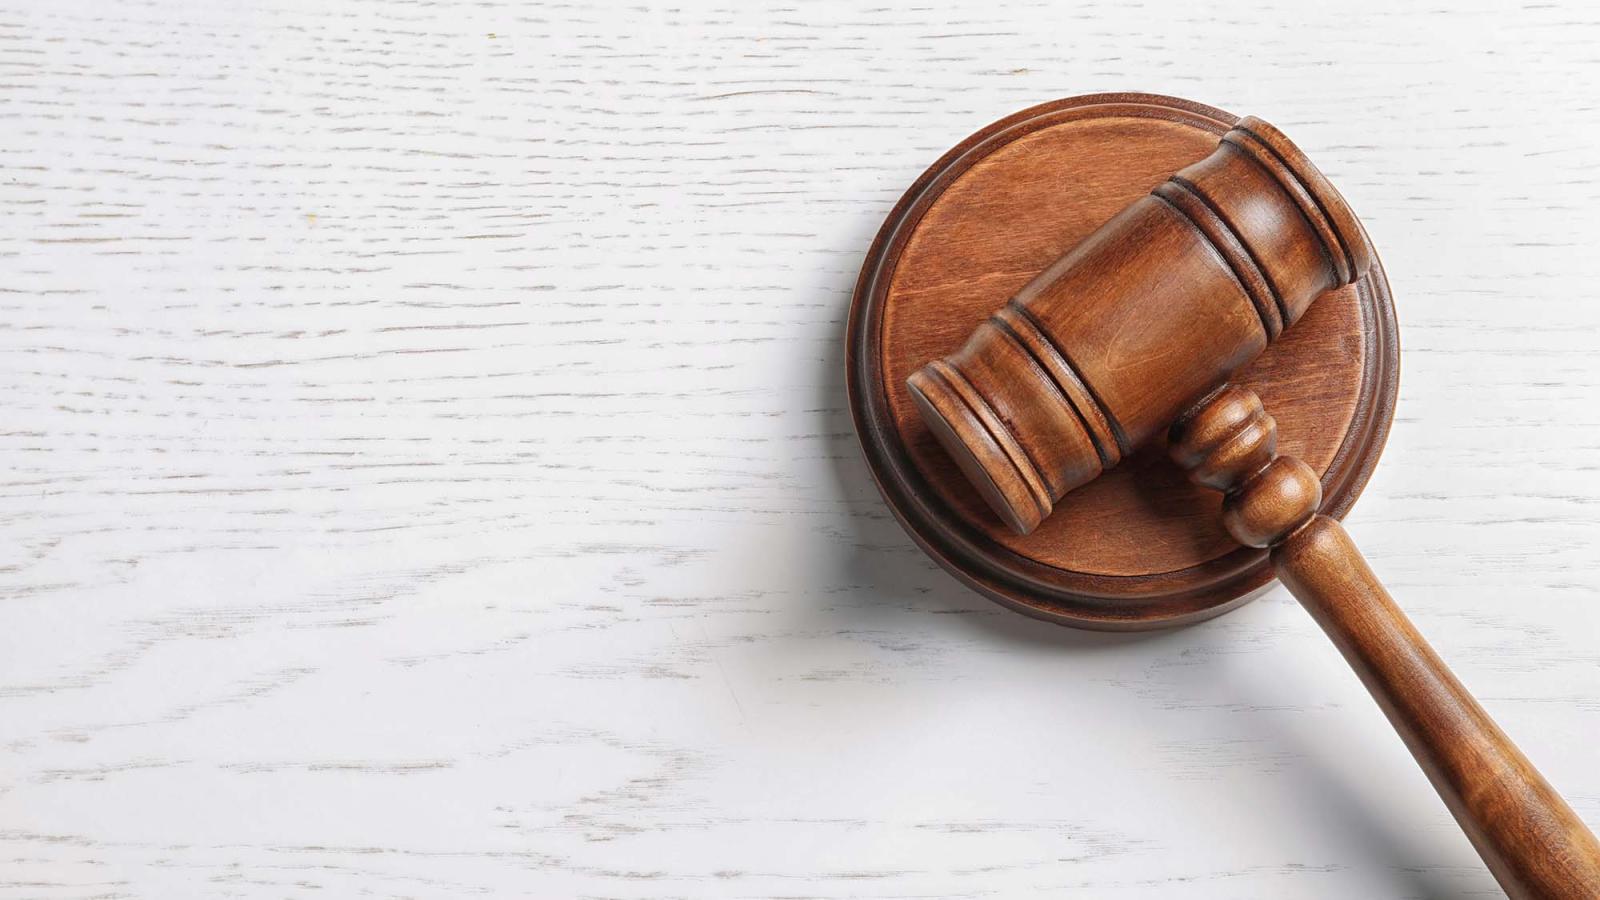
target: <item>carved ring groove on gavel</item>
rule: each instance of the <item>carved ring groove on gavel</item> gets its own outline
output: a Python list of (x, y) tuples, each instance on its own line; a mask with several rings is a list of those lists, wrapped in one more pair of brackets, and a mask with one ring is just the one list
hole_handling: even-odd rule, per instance
[(1227, 381), (1297, 320), (1322, 293), (1362, 278), (1373, 257), (1358, 219), (1332, 185), (1283, 134), (1259, 119), (1240, 119), (1208, 157), (1182, 170), (1127, 207), (1038, 275), (977, 330), (957, 352), (914, 371), (906, 383), (923, 421), (994, 511), (1019, 534), (1033, 531), (1062, 497), (1166, 432), (1171, 456), (1199, 484), (1224, 492), (1223, 526), (1241, 544), (1269, 549), (1275, 573), (1318, 621), (1379, 703), (1503, 888), (1514, 898), (1600, 898), (1600, 842), (1455, 678), (1390, 598), (1339, 523), (1319, 513), (1322, 489), (1315, 471), (1297, 459), (1276, 456), (1276, 424), (1252, 392)]
[(1337, 191), (1286, 138), (1266, 123), (1248, 117), (1225, 135), (1214, 154), (1181, 171), (1116, 216), (1028, 284), (954, 355), (931, 363), (912, 375), (908, 384), (925, 421), (1002, 519), (1021, 534), (1032, 531), (1066, 492), (1093, 479), (1161, 431), (1291, 326), (1321, 293), (1359, 279), (1371, 262), (1368, 244), (1356, 218)]

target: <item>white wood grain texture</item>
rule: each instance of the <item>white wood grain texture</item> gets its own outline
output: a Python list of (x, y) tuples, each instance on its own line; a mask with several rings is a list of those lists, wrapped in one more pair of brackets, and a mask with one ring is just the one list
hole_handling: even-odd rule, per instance
[(1385, 460), (1349, 522), (1376, 569), (1463, 679), (1593, 826), (1600, 819), (1600, 58), (1600, 10), (1589, 4), (1009, 3), (889, 7), (837, 3), (135, 2), (8, 0), (0, 5), (0, 461), (0, 897), (948, 897), (1249, 898), (1494, 896), (1497, 890), (1381, 716), (1305, 614), (1281, 590), (1217, 622), (1142, 638), (1095, 636), (1032, 622), (983, 602), (927, 562), (890, 519), (865, 474), (842, 398), (841, 334), (850, 288), (870, 237), (905, 185), (945, 148), (995, 117), (1053, 97), (1117, 88), (1180, 94), (1276, 122), (1310, 150), (1361, 212), (1390, 270), (1405, 343), (1400, 406)]

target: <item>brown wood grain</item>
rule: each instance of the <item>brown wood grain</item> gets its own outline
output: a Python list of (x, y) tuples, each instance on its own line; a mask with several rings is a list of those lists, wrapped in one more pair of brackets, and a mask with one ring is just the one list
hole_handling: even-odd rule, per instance
[[(1017, 532), (1028, 534), (1051, 514), (1055, 501), (1094, 479), (1167, 428), (1175, 418), (1257, 356), (1326, 292), (1351, 285), (1366, 274), (1373, 258), (1366, 236), (1346, 201), (1289, 138), (1264, 121), (1248, 116), (1231, 126), (1209, 152), (1138, 197), (1039, 272), (971, 333), (958, 350), (916, 369), (906, 380), (919, 414), (996, 514)], [(1065, 172), (1066, 160), (1047, 158), (1039, 164)]]
[(1341, 524), (1317, 512), (1321, 497), (1314, 477), (1302, 461), (1276, 454), (1277, 426), (1253, 392), (1229, 385), (1173, 426), (1171, 453), (1194, 481), (1225, 493), (1223, 520), (1231, 535), (1248, 546), (1269, 547), (1277, 576), (1313, 616), (1369, 690), (1507, 894), (1515, 900), (1585, 900), (1600, 895), (1600, 841), (1454, 675), (1392, 599)]
[[(1072, 398), (1085, 417), (1075, 426), (1060, 403), (1054, 408), (1059, 431), (1040, 418), (1036, 431), (1050, 438), (993, 451), (1059, 457), (1072, 442), (1084, 453), (1104, 452), (1116, 466), (1054, 502), (1054, 512), (1026, 536), (997, 519), (960, 467), (963, 459), (942, 449), (905, 387), (905, 378), (929, 360), (957, 351), (968, 334), (1043, 269), (1125, 207), (1213, 150), (1236, 117), (1198, 104), (1144, 95), (1106, 95), (1048, 103), (1007, 118), (958, 145), (923, 175), (885, 224), (857, 283), (850, 342), (853, 412), (880, 485), (917, 539), (956, 574), (990, 596), (1040, 617), (1110, 628), (1173, 624), (1220, 612), (1271, 577), (1265, 554), (1235, 544), (1217, 522), (1218, 498), (1187, 483), (1153, 447), (1124, 455), (1108, 424), (1095, 421), (1096, 404)], [(1386, 280), (1380, 267), (1350, 285), (1327, 293), (1236, 377), (1283, 410), (1289, 449), (1308, 461), (1322, 479), (1335, 516), (1350, 508), (1381, 448), (1393, 407), (1398, 351)], [(1237, 325), (1261, 328), (1253, 300), (1239, 292)], [(1049, 411), (1018, 404), (1001, 413), (1015, 418)], [(1171, 272), (1155, 274), (1157, 284), (1177, 284)], [(1051, 380), (1072, 391), (1071, 372)], [(1007, 326), (1027, 340), (1027, 322)], [(1019, 481), (1013, 490), (1038, 491)]]
[(1324, 498), (1319, 474), (1299, 458), (1278, 454), (1276, 422), (1253, 391), (1225, 382), (1329, 292), (1364, 277), (1374, 260), (1365, 232), (1342, 197), (1290, 140), (1267, 123), (1246, 117), (1229, 130), (1208, 156), (1184, 168), (1126, 207), (1032, 278), (970, 334), (959, 350), (929, 362), (907, 378), (918, 414), (1000, 520), (1025, 535), (1051, 516), (1055, 501), (1094, 479), (1160, 432), (1170, 431), (1168, 452), (1195, 484), (1222, 492), (1220, 523), (1239, 545), (1270, 550), (1274, 569), (1323, 627), (1378, 701), (1496, 878), (1514, 900), (1577, 900), (1600, 894), (1600, 842), (1475, 701), (1395, 605), (1337, 521), (1319, 513)]

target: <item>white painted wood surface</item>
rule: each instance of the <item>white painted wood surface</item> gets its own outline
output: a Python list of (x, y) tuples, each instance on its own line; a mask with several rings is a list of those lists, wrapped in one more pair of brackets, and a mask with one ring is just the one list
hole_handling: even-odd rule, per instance
[(0, 460), (0, 898), (219, 897), (1458, 897), (1497, 890), (1381, 716), (1311, 622), (1282, 590), (1217, 622), (1151, 637), (1104, 637), (1038, 624), (989, 605), (934, 568), (897, 529), (866, 477), (843, 401), (841, 339), (850, 287), (872, 233), (906, 184), (944, 149), (995, 117), (1056, 96), (1120, 88), (1179, 94), (1275, 121), (1312, 152), (1363, 215), (1391, 273), (1405, 343), (1400, 406), (1385, 460), (1349, 522), (1374, 565), (1457, 672), (1592, 825), (1600, 813), (1600, 9), (1580, 4), (1304, 5), (1001, 2), (896, 9), (848, 4), (4, 2), (0, 11)]

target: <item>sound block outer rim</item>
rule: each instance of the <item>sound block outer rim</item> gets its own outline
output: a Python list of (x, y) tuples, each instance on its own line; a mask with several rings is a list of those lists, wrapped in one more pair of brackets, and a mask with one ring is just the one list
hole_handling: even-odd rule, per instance
[[(936, 505), (934, 492), (907, 458), (887, 408), (887, 388), (879, 374), (880, 276), (888, 275), (925, 210), (951, 182), (975, 162), (1014, 138), (1051, 124), (1051, 117), (1086, 115), (1091, 107), (1139, 108), (1141, 115), (1225, 129), (1239, 117), (1206, 105), (1174, 97), (1137, 93), (1109, 93), (1074, 96), (1033, 106), (990, 124), (956, 145), (919, 176), (887, 216), (867, 254), (853, 294), (846, 335), (846, 386), (851, 415), (873, 478), (897, 520), (920, 548), (965, 584), (993, 600), (1035, 618), (1080, 628), (1121, 631), (1158, 629), (1193, 623), (1225, 613), (1257, 597), (1274, 578), (1266, 552), (1243, 547), (1179, 571), (1136, 576), (1107, 576), (1056, 569), (1071, 585), (1049, 584), (1024, 573), (1031, 561), (993, 542)], [(1323, 514), (1342, 519), (1365, 487), (1387, 440), (1398, 388), (1399, 344), (1392, 298), (1382, 265), (1374, 250), (1372, 270), (1356, 286), (1365, 309), (1373, 313), (1362, 375), (1363, 392), (1345, 437), (1323, 477)]]

